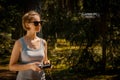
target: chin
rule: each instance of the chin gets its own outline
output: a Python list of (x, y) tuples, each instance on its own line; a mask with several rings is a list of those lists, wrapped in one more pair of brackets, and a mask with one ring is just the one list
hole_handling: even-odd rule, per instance
[(40, 32), (40, 30), (36, 30), (36, 32)]
[(36, 29), (36, 32), (40, 32), (40, 29)]

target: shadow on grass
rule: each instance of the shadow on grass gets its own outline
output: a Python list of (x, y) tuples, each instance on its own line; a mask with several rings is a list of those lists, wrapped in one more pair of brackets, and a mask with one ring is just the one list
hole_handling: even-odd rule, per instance
[(108, 70), (104, 71), (106, 72), (98, 71), (90, 71), (92, 72), (88, 71), (84, 72), (79, 72), (78, 70), (78, 72), (71, 70), (73, 71), (69, 70), (62, 70), (56, 71), (58, 70), (54, 71), (50, 71), (54, 73), (50, 74), (47, 75), (48, 79), (46, 80), (120, 80), (120, 71), (119, 73), (120, 69), (110, 69)]
[(106, 69), (105, 75), (111, 75), (112, 77), (111, 76), (112, 79), (110, 80), (120, 80), (120, 69), (108, 69), (107, 71)]
[[(120, 71), (119, 73), (120, 69), (110, 69), (105, 71), (104, 73), (96, 71), (90, 72), (77, 72), (69, 70), (59, 70), (55, 69), (57, 70), (50, 70), (50, 71), (46, 73), (46, 80), (120, 80)], [(10, 72), (12, 71), (2, 69), (1, 71), (0, 69), (0, 80), (15, 80), (16, 76), (16, 72)]]

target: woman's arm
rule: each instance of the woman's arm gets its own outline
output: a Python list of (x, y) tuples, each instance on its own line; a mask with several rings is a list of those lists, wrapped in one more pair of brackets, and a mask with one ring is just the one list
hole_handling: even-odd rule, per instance
[(31, 69), (35, 71), (39, 71), (41, 69), (35, 64), (39, 64), (39, 62), (32, 63), (21, 65), (23, 64), (18, 64), (18, 61), (22, 47), (19, 40), (17, 40), (14, 45), (11, 56), (9, 64), (9, 69), (12, 71), (18, 71)]
[(47, 42), (44, 40), (43, 39), (44, 45), (44, 50), (45, 56), (43, 62), (44, 60), (44, 64), (50, 63), (49, 59), (48, 61), (47, 50)]

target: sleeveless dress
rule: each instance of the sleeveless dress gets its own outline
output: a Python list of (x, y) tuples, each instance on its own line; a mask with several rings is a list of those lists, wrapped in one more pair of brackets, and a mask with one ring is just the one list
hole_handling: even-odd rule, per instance
[[(42, 40), (40, 42), (40, 48), (38, 49), (32, 49), (28, 48), (25, 42), (23, 37), (19, 39), (22, 45), (22, 51), (20, 55), (20, 59), (19, 60), (20, 64), (25, 64), (29, 63), (36, 62), (36, 61), (41, 63), (42, 65), (43, 63), (43, 57), (45, 56), (44, 53), (44, 44)], [(41, 72), (31, 70), (31, 69), (27, 70), (21, 71), (18, 72), (16, 80), (47, 80), (45, 78), (45, 74), (43, 70), (39, 71)]]

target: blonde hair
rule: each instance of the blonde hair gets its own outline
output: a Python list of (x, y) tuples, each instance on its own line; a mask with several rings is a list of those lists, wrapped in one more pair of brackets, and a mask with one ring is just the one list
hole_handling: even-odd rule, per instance
[(22, 25), (24, 30), (29, 30), (28, 26), (27, 28), (25, 24), (25, 23), (29, 22), (28, 23), (33, 19), (34, 19), (34, 16), (37, 15), (40, 17), (40, 14), (38, 12), (34, 11), (30, 11), (26, 13), (25, 13), (22, 18)]

